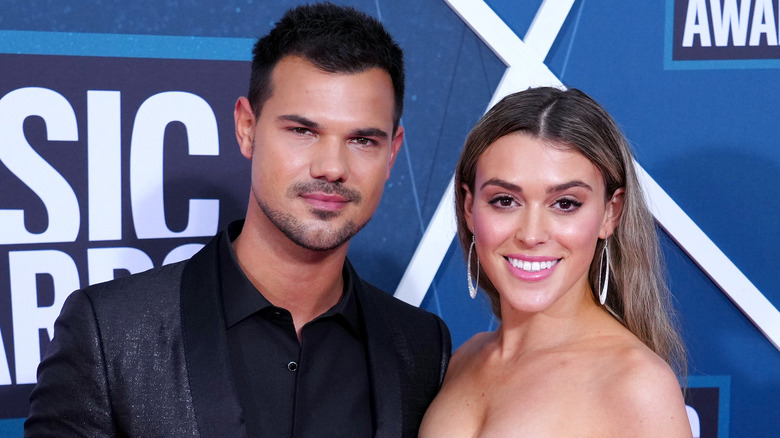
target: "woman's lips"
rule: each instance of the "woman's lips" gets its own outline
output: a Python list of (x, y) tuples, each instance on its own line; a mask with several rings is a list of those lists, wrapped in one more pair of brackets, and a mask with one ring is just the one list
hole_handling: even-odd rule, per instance
[(551, 276), (561, 259), (548, 257), (530, 256), (504, 256), (507, 262), (513, 275), (525, 281), (539, 281)]

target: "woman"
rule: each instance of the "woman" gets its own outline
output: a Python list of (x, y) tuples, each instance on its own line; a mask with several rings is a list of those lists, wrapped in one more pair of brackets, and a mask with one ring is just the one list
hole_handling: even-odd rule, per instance
[(441, 391), (428, 409), (420, 431), (420, 437), (610, 437), (691, 437), (691, 431), (678, 381), (669, 364), (685, 367), (682, 344), (670, 321), (668, 293), (663, 280), (653, 220), (643, 200), (628, 145), (613, 120), (598, 104), (580, 91), (537, 88), (507, 96), (483, 117), (468, 137), (456, 171), (456, 206), (460, 241), (468, 255), (469, 290), (473, 297), (477, 291), (472, 276), (487, 294), (502, 325), (495, 331), (476, 335), (454, 353)]

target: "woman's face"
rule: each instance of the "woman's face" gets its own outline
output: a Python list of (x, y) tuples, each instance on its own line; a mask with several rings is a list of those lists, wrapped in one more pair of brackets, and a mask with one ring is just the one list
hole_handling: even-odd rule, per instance
[(611, 235), (617, 223), (622, 205), (623, 189), (618, 190), (609, 202), (605, 202), (605, 185), (599, 170), (580, 153), (553, 146), (549, 142), (521, 133), (513, 133), (498, 139), (482, 154), (477, 163), (474, 194), (466, 188), (465, 217), (468, 225), (476, 237), (476, 248), (483, 270), (500, 293), (502, 313), (505, 318), (510, 309), (521, 312), (538, 312), (592, 299), (587, 277), (598, 239)]

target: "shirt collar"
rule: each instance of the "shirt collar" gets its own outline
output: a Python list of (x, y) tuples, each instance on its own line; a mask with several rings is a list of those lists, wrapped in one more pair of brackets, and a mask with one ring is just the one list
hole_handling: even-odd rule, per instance
[[(243, 221), (237, 221), (230, 224), (220, 236), (218, 245), (219, 249), (220, 278), (223, 308), (227, 329), (257, 312), (274, 307), (252, 284), (241, 269), (231, 243), (238, 237), (243, 226)], [(327, 318), (333, 316), (345, 323), (349, 330), (361, 339), (363, 331), (354, 290), (354, 283), (351, 272), (344, 264), (342, 271), (344, 283), (344, 289), (341, 299), (331, 308), (315, 319)]]

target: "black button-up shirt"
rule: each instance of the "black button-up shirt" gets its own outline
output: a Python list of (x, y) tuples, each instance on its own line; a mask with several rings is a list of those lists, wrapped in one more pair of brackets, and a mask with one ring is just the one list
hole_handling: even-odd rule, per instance
[(303, 326), (299, 343), (290, 312), (271, 304), (252, 284), (240, 269), (231, 242), (240, 234), (240, 223), (233, 223), (219, 244), (222, 297), (231, 367), (248, 437), (369, 437), (373, 435), (373, 422), (364, 330), (353, 288), (352, 278), (344, 271), (344, 292), (340, 301), (326, 312)]

